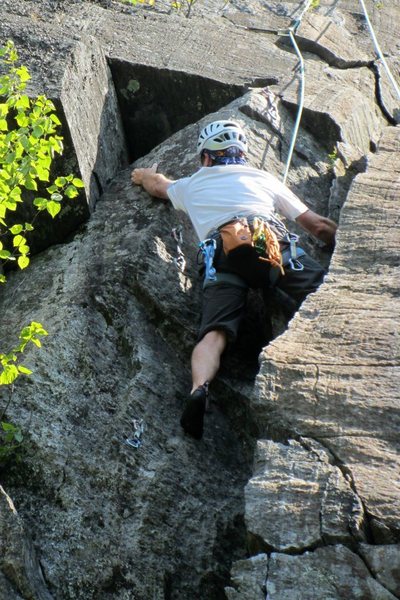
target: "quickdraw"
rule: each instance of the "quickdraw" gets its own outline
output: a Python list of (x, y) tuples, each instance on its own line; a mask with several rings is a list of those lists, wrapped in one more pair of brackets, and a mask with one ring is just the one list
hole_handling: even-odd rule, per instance
[(176, 243), (176, 248), (177, 256), (173, 259), (175, 264), (180, 271), (184, 272), (186, 265), (186, 260), (183, 252), (181, 248), (181, 244), (183, 243), (182, 228), (181, 224), (179, 226), (172, 228), (171, 234)]
[(125, 443), (130, 446), (135, 448), (139, 448), (142, 444), (142, 435), (144, 431), (144, 423), (142, 419), (138, 419), (134, 418), (132, 422), (133, 427), (134, 431), (132, 437), (125, 439)]
[(287, 237), (289, 241), (290, 247), (290, 259), (287, 261), (293, 271), (300, 271), (304, 270), (304, 265), (300, 262), (299, 258), (299, 250), (297, 244), (299, 237), (298, 235), (293, 233), (289, 233)]
[(217, 279), (216, 274), (216, 270), (213, 266), (213, 262), (215, 254), (217, 244), (215, 239), (211, 238), (207, 238), (199, 243), (199, 249), (203, 255), (205, 268), (205, 281), (214, 281)]

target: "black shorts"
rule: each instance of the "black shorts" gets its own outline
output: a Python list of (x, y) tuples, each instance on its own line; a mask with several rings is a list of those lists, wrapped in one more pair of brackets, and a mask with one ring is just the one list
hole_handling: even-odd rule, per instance
[[(247, 276), (249, 268), (242, 270), (225, 256), (220, 248), (214, 263), (217, 271), (215, 282), (206, 282), (203, 291), (202, 319), (199, 331), (198, 342), (202, 339), (207, 332), (220, 329), (226, 333), (229, 341), (235, 341), (239, 327), (245, 311), (248, 291), (250, 287), (260, 288), (267, 292), (271, 288), (270, 265), (264, 262), (262, 269), (257, 275), (256, 283), (252, 283)], [(293, 270), (289, 265), (285, 265), (285, 275), (280, 274), (273, 285), (284, 292), (293, 300), (296, 308), (298, 308), (307, 295), (315, 291), (323, 281), (325, 271), (321, 265), (306, 254), (299, 259), (303, 266), (303, 270)]]

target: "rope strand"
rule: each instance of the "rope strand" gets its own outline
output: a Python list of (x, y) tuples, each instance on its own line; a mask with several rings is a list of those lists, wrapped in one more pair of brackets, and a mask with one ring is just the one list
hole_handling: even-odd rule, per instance
[(284, 173), (283, 178), (283, 182), (285, 185), (288, 174), (297, 137), (304, 105), (305, 89), (305, 69), (303, 57), (295, 39), (295, 34), (305, 14), (312, 5), (313, 0), (307, 0), (301, 13), (293, 22), (292, 26), (285, 32), (279, 32), (282, 34), (289, 35), (292, 45), (298, 57), (300, 65), (300, 97), (299, 106), (293, 131)]
[(259, 240), (263, 243), (265, 243), (265, 249), (267, 257), (259, 256), (260, 259), (271, 263), (272, 267), (278, 267), (283, 275), (285, 274), (283, 266), (282, 257), (279, 242), (275, 233), (270, 227), (268, 223), (265, 220), (255, 217), (253, 221), (253, 226), (254, 230), (253, 237), (253, 241), (256, 247)]
[(300, 63), (300, 72), (301, 76), (300, 83), (300, 101), (295, 124), (293, 132), (285, 169), (283, 177), (283, 182), (285, 185), (288, 174), (296, 141), (299, 128), (304, 105), (305, 87), (305, 73), (304, 60), (299, 48), (296, 42), (295, 37), (292, 30), (289, 30), (289, 35), (293, 46), (299, 59)]
[(368, 14), (364, 0), (360, 0), (364, 13), (365, 18), (371, 35), (376, 52), (382, 63), (397, 95), (400, 100), (400, 89), (395, 80), (390, 70), (384, 57), (378, 42)]

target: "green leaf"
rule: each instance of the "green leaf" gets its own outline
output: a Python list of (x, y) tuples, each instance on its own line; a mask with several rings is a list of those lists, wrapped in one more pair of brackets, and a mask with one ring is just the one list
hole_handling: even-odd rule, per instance
[(43, 168), (39, 165), (37, 165), (37, 169), (36, 167), (38, 177), (40, 181), (45, 181), (45, 182), (49, 181), (49, 170), (45, 168)]
[(40, 210), (44, 210), (47, 206), (48, 200), (44, 198), (39, 197), (34, 199), (33, 204)]
[(1, 426), (3, 430), (3, 431), (7, 432), (9, 431), (13, 431), (15, 430), (15, 426), (11, 423), (5, 422), (1, 422)]
[(17, 74), (22, 82), (25, 82), (32, 78), (31, 77), (28, 70), (25, 66), (20, 66), (16, 71)]
[(28, 116), (27, 117), (24, 113), (20, 113), (15, 117), (17, 124), (21, 127), (26, 127), (28, 126), (30, 122)]
[(0, 250), (0, 259), (6, 260), (7, 259), (11, 256), (11, 253), (9, 251), (5, 250)]
[(30, 149), (31, 149), (31, 145), (30, 143), (27, 135), (22, 135), (20, 138), (20, 142), (24, 150), (29, 153)]
[(43, 136), (44, 130), (42, 126), (38, 125), (35, 125), (32, 132), (33, 137), (38, 139), (39, 138)]
[(20, 235), (15, 235), (13, 239), (13, 246), (16, 247), (26, 243), (26, 239), (24, 236)]
[(63, 196), (59, 193), (58, 192), (56, 193), (52, 193), (51, 196), (51, 200), (57, 202), (61, 202), (63, 200)]
[(76, 186), (69, 185), (65, 190), (65, 192), (64, 192), (67, 197), (72, 199), (73, 198), (77, 197), (79, 193), (75, 187)]
[(38, 335), (43, 335), (47, 336), (48, 334), (48, 332), (44, 329), (42, 324), (41, 323), (32, 321), (30, 326), (33, 331)]
[(18, 367), (17, 367), (19, 372), (27, 375), (33, 374), (31, 370), (27, 368), (22, 365), (18, 365)]
[(49, 213), (53, 218), (60, 212), (61, 208), (61, 206), (59, 202), (56, 202), (52, 200), (51, 200), (47, 202), (47, 204), (46, 208)]
[(10, 164), (14, 162), (16, 157), (16, 152), (8, 152), (5, 158), (5, 160), (6, 164)]
[(18, 376), (19, 375), (17, 367), (14, 365), (6, 365), (3, 371), (0, 375), (0, 385), (3, 384), (8, 385), (12, 383)]
[(17, 207), (17, 205), (16, 201), (14, 201), (8, 200), (4, 202), (4, 205), (8, 210), (15, 211)]
[(6, 117), (9, 111), (9, 105), (6, 103), (0, 103), (0, 117)]
[(23, 436), (22, 432), (18, 427), (18, 429), (14, 434), (14, 438), (16, 442), (21, 443), (23, 440)]
[(15, 186), (11, 191), (10, 194), (10, 198), (14, 199), (16, 201), (20, 201), (21, 199), (21, 189), (19, 186)]
[(6, 119), (0, 119), (0, 131), (8, 131), (8, 124)]
[(64, 177), (57, 177), (54, 183), (57, 187), (64, 187), (66, 185), (67, 181), (68, 180)]
[(77, 178), (73, 178), (72, 183), (75, 187), (80, 188), (84, 188), (84, 183), (81, 179)]
[(23, 226), (21, 224), (17, 224), (9, 228), (9, 231), (14, 235), (18, 234), (19, 233), (23, 230)]
[(56, 124), (54, 125), (61, 125), (61, 122), (55, 114), (52, 114), (51, 113), (50, 118), (53, 122), (54, 123)]
[(20, 109), (18, 108), (26, 109), (30, 108), (30, 100), (28, 96), (24, 95), (22, 95), (17, 101), (15, 105), (15, 108)]
[(26, 255), (23, 255), (18, 258), (18, 265), (21, 270), (26, 268), (29, 264), (30, 260)]
[(25, 185), (26, 189), (32, 190), (37, 192), (38, 188), (36, 181), (29, 176), (27, 176), (25, 180)]

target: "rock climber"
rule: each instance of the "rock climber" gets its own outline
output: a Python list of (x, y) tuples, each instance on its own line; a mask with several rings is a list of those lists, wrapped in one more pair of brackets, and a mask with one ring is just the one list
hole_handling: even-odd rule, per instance
[(197, 439), (203, 436), (203, 422), (208, 400), (208, 386), (218, 372), (221, 356), (228, 343), (235, 340), (245, 307), (248, 288), (270, 289), (275, 286), (291, 298), (297, 309), (308, 294), (315, 291), (321, 283), (325, 274), (325, 269), (296, 244), (298, 236), (288, 231), (278, 214), (294, 222), (333, 249), (337, 225), (333, 221), (312, 211), (276, 177), (262, 170), (248, 166), (246, 158), (248, 147), (245, 132), (239, 124), (230, 120), (217, 120), (205, 126), (200, 133), (196, 147), (202, 167), (191, 176), (173, 180), (156, 171), (157, 166), (133, 169), (131, 176), (132, 182), (143, 187), (150, 195), (159, 199), (170, 200), (174, 208), (186, 212), (199, 238), (205, 259), (205, 279), (203, 287), (203, 308), (198, 340), (191, 355), (192, 389), (187, 398), (180, 422), (185, 432)]

